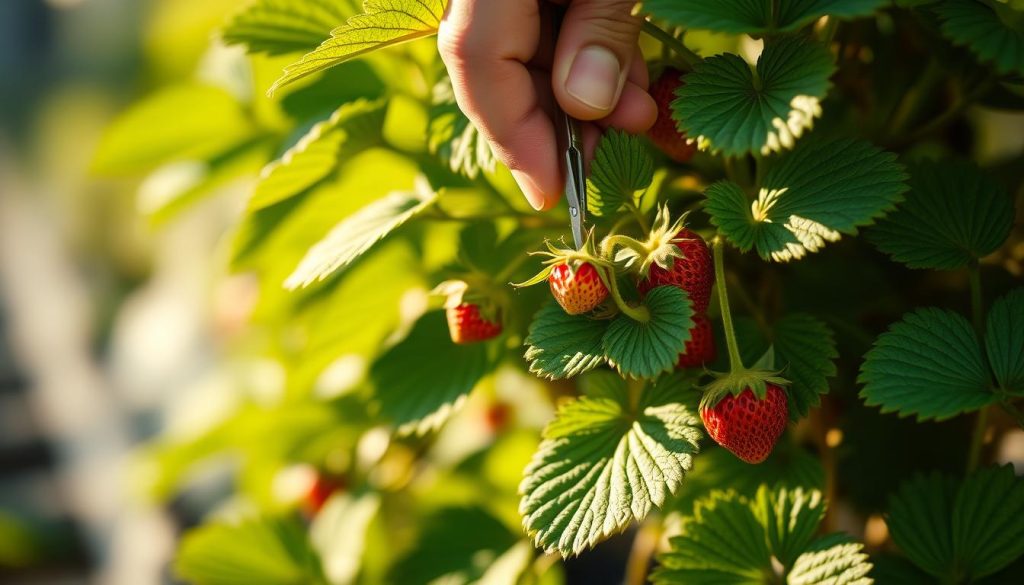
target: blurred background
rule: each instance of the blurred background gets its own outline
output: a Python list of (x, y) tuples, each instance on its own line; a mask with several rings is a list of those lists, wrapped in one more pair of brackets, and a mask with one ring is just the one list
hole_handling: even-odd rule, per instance
[[(176, 497), (171, 480), (164, 486), (138, 457), (137, 447), (160, 434), (190, 436), (232, 407), (238, 386), (257, 396), (280, 375), (270, 363), (236, 363), (222, 358), (233, 351), (253, 303), (254, 285), (247, 276), (228, 276), (223, 240), (252, 188), (247, 181), (219, 185), (220, 194), (155, 227), (151, 212), (160, 189), (134, 180), (99, 179), (89, 170), (104, 128), (129, 104), (162, 85), (196, 76), (216, 77), (228, 86), (239, 76), (230, 69), (241, 51), (210, 44), (213, 30), (240, 5), (237, 0), (0, 0), (0, 583), (146, 585), (173, 582), (168, 566), (181, 530), (196, 523), (228, 489), (222, 476), (201, 478), (211, 490)], [(903, 433), (934, 445), (966, 434), (970, 421), (962, 417), (944, 424), (914, 425), (859, 406), (849, 370), (847, 386), (836, 400), (848, 418), (847, 440), (889, 458), (889, 468), (851, 451), (838, 450), (840, 472), (856, 479), (844, 494), (856, 502), (836, 505), (836, 524), (879, 546), (887, 539), (879, 511), (892, 484), (919, 467), (959, 471), (963, 444), (923, 458), (890, 439)], [(1019, 173), (1024, 142), (1024, 116), (979, 109), (970, 114), (980, 162)], [(550, 415), (548, 403), (529, 404), (528, 382), (517, 378), (518, 425), (532, 430), (512, 440), (512, 452), (502, 452), (501, 482), (514, 487), (524, 462), (536, 445), (536, 431)], [(590, 559), (586, 568), (567, 566), (579, 583), (611, 566), (621, 566), (629, 535)], [(1024, 433), (1009, 429), (990, 449), (993, 461), (1024, 463)], [(482, 441), (480, 429), (463, 426), (436, 441), (463, 455)], [(999, 284), (1009, 286), (1021, 277), (1024, 244), (1018, 239), (1010, 253), (994, 261), (1006, 264)], [(791, 276), (820, 284), (829, 266), (813, 260), (791, 270)], [(887, 266), (888, 274), (856, 275), (866, 289), (881, 281), (909, 281), (906, 271)], [(904, 472), (878, 481), (868, 479), (878, 470), (897, 468)], [(844, 433), (833, 427), (822, 435), (839, 448)], [(379, 436), (369, 433), (359, 448), (373, 450)], [(830, 295), (821, 288), (807, 293), (827, 305)], [(423, 295), (406, 298), (415, 316)], [(857, 358), (864, 350), (858, 345), (843, 354)], [(156, 504), (154, 496), (171, 496), (169, 504)], [(345, 362), (332, 370), (345, 378)], [(892, 317), (877, 318), (879, 331)], [(943, 288), (926, 283), (928, 294)], [(164, 464), (186, 467), (192, 460)]]

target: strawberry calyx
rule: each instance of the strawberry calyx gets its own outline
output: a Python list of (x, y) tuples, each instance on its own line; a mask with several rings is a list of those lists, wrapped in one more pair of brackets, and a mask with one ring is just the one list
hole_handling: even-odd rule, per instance
[(609, 287), (608, 274), (614, 267), (613, 263), (601, 256), (597, 251), (593, 236), (593, 231), (589, 232), (581, 249), (564, 248), (556, 246), (550, 241), (545, 242), (548, 251), (541, 251), (531, 252), (530, 255), (547, 256), (542, 270), (528, 280), (521, 283), (513, 283), (514, 287), (521, 288), (535, 285), (546, 281), (555, 267), (561, 265), (566, 265), (573, 276), (585, 263), (593, 265), (606, 288)]
[(491, 281), (489, 277), (475, 273), (471, 273), (462, 276), (462, 278), (444, 281), (439, 284), (431, 291), (432, 295), (445, 297), (444, 309), (453, 309), (464, 304), (477, 305), (480, 317), (492, 322), (500, 322), (505, 304), (505, 292)]
[(678, 234), (686, 227), (687, 214), (685, 213), (673, 220), (667, 205), (662, 205), (659, 209), (651, 229), (645, 242), (622, 235), (611, 236), (605, 240), (608, 245), (619, 247), (614, 256), (615, 261), (636, 272), (642, 278), (646, 278), (651, 268), (655, 265), (667, 270), (671, 269), (675, 259), (684, 257), (684, 252), (677, 244), (689, 240), (685, 238), (680, 238)]
[(780, 376), (781, 372), (758, 368), (752, 369), (743, 368), (728, 373), (710, 372), (715, 379), (703, 387), (703, 395), (699, 405), (700, 409), (713, 408), (727, 396), (738, 396), (747, 390), (751, 391), (758, 400), (765, 400), (769, 384), (784, 388), (792, 383), (789, 380)]

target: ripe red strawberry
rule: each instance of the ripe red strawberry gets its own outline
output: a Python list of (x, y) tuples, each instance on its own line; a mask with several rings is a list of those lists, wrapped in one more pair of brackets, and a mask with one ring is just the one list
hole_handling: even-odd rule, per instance
[(569, 315), (577, 315), (590, 312), (602, 303), (608, 297), (609, 293), (596, 268), (590, 262), (582, 262), (574, 271), (567, 261), (553, 266), (548, 278), (552, 294), (556, 300)]
[(727, 395), (713, 407), (701, 407), (700, 416), (710, 436), (718, 443), (747, 463), (760, 463), (766, 459), (786, 427), (788, 418), (787, 394), (777, 385), (767, 382), (765, 400), (759, 400), (749, 387), (737, 396)]
[(694, 313), (705, 313), (710, 302), (711, 290), (714, 279), (714, 271), (712, 255), (705, 241), (697, 233), (685, 228), (675, 234), (675, 239), (684, 240), (675, 243), (684, 256), (671, 259), (671, 267), (667, 269), (655, 264), (650, 266), (647, 276), (638, 283), (638, 290), (643, 296), (655, 287), (667, 285), (675, 286), (687, 292), (692, 302)]
[(685, 134), (680, 132), (677, 128), (676, 122), (672, 119), (670, 104), (675, 98), (675, 90), (683, 84), (681, 78), (682, 72), (673, 68), (666, 68), (656, 81), (650, 85), (649, 92), (658, 107), (658, 116), (656, 122), (648, 132), (649, 139), (672, 160), (682, 163), (689, 161), (697, 150), (696, 145), (687, 143)]
[(485, 423), (488, 429), (493, 433), (497, 433), (503, 430), (509, 422), (512, 414), (511, 406), (502, 402), (496, 402), (487, 407), (484, 414)]
[(327, 477), (321, 473), (318, 473), (310, 486), (303, 502), (303, 507), (309, 517), (315, 516), (321, 510), (328, 499), (335, 493), (344, 490), (346, 486), (344, 480), (340, 478)]
[(683, 368), (701, 367), (714, 361), (716, 356), (716, 349), (711, 321), (704, 313), (694, 315), (694, 326), (690, 331), (690, 340), (686, 342), (684, 352), (680, 354), (677, 366)]
[(447, 308), (446, 313), (450, 336), (453, 342), (457, 344), (465, 344), (479, 342), (494, 338), (502, 332), (502, 323), (489, 320), (481, 314), (480, 305), (465, 302), (456, 306)]

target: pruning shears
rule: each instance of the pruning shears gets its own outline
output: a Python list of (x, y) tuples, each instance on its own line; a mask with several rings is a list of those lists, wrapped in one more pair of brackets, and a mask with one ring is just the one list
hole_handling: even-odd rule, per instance
[[(560, 127), (560, 143), (564, 140), (565, 184), (565, 195), (568, 203), (570, 216), (570, 225), (576, 250), (582, 249), (584, 242), (584, 224), (586, 220), (587, 200), (587, 187), (583, 151), (582, 135), (579, 121), (566, 114), (556, 103), (556, 112), (557, 122)], [(554, 31), (556, 44), (565, 10), (555, 6)]]

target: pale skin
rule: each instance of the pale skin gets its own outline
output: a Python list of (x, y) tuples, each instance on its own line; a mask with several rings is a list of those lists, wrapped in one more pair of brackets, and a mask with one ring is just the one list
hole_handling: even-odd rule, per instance
[[(527, 200), (537, 210), (550, 209), (563, 194), (564, 178), (554, 119), (554, 99), (568, 115), (583, 121), (584, 144), (589, 159), (603, 129), (613, 127), (637, 134), (646, 131), (657, 118), (657, 107), (647, 92), (648, 73), (637, 43), (643, 20), (630, 14), (637, 0), (450, 0), (438, 34), (439, 51), (449, 71), (459, 106), (489, 140), (500, 160), (510, 169)], [(566, 8), (564, 21), (555, 47), (550, 4), (560, 4)]]

